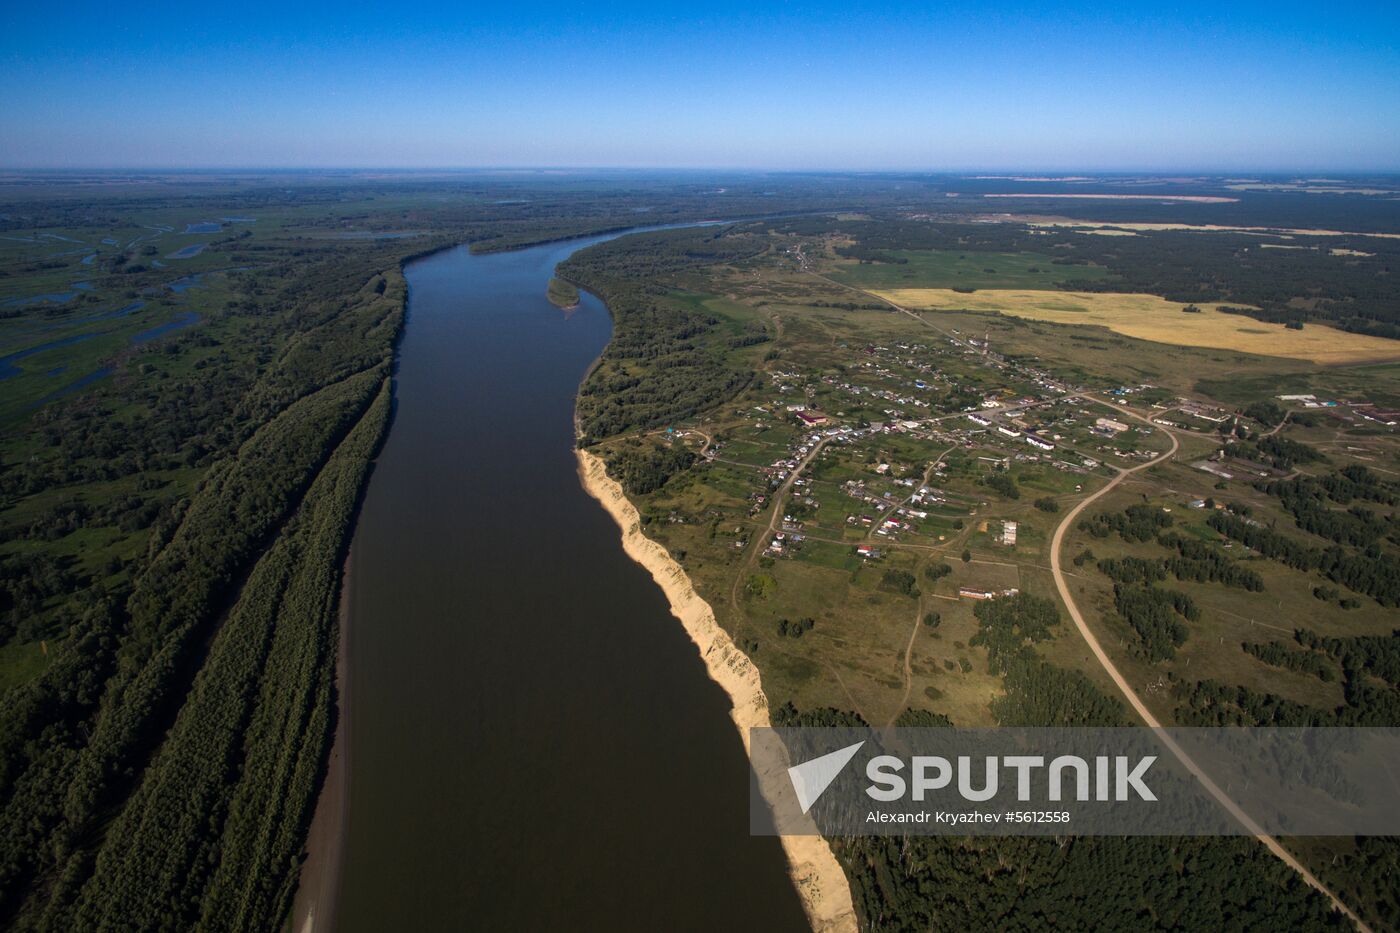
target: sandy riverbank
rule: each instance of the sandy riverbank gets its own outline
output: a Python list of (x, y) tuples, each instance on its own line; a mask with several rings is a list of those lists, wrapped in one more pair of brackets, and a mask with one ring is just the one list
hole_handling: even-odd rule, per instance
[[(770, 713), (758, 670), (719, 625), (710, 606), (698, 596), (683, 569), (662, 546), (641, 533), (638, 512), (625, 495), (620, 485), (608, 476), (601, 459), (586, 451), (578, 451), (579, 471), (584, 488), (599, 501), (620, 527), (626, 554), (649, 572), (668, 598), (672, 611), (699, 650), (709, 676), (729, 695), (732, 705), (731, 714), (748, 752), (750, 729), (770, 726)], [(819, 836), (786, 836), (781, 838), (790, 873), (814, 930), (824, 933), (858, 929), (848, 882), (826, 840)]]
[(347, 654), (352, 558), (347, 556), (342, 572), (338, 614), (338, 641), (335, 677), (336, 712), (335, 729), (326, 772), (305, 846), (306, 858), (302, 866), (291, 914), (290, 930), (294, 933), (309, 933), (334, 929), (334, 915), (337, 902), (348, 804), (348, 725), (349, 702), (347, 672)]

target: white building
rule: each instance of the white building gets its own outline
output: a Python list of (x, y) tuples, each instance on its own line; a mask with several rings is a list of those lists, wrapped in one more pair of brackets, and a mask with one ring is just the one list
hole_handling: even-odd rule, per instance
[(1005, 521), (1003, 525), (1000, 543), (1010, 546), (1015, 546), (1017, 538), (1018, 523), (1013, 521)]

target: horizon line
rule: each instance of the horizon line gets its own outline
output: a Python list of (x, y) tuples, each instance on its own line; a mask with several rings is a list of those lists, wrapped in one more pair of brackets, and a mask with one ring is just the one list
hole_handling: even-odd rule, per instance
[(187, 174), (227, 173), (232, 174), (275, 173), (367, 173), (372, 172), (411, 173), (556, 173), (565, 172), (668, 173), (695, 172), (808, 175), (892, 175), (965, 176), (982, 173), (991, 178), (1044, 182), (1090, 180), (1097, 176), (1131, 176), (1219, 178), (1242, 175), (1302, 175), (1324, 173), (1348, 176), (1400, 176), (1400, 165), (1386, 168), (1349, 168), (1322, 166), (1282, 168), (1187, 168), (989, 167), (932, 168), (928, 167), (865, 168), (668, 165), (455, 165), (427, 166), (379, 165), (285, 165), (275, 166), (210, 164), (178, 166), (12, 166), (0, 165), (0, 174), (72, 174), (76, 173)]

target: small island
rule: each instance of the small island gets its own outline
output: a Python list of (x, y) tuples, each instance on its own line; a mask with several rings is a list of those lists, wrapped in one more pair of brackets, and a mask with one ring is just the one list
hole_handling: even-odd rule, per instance
[(573, 284), (553, 276), (548, 283), (547, 292), (547, 298), (551, 303), (564, 310), (572, 310), (578, 306), (580, 298), (578, 290)]

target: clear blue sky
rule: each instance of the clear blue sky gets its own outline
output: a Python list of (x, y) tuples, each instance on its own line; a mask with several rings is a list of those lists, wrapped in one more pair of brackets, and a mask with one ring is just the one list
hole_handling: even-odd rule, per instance
[(403, 0), (387, 6), (282, 2), (8, 3), (0, 19), (0, 167), (282, 167), (649, 166), (795, 169), (1400, 170), (1400, 2), (1291, 5), (1287, 3), (892, 3), (831, 2), (680, 5)]

